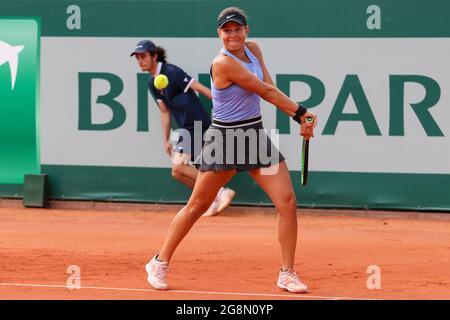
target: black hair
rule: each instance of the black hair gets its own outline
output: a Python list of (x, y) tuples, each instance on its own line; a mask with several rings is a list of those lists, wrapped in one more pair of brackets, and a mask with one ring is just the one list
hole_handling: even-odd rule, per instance
[(149, 52), (153, 57), (156, 53), (157, 55), (157, 61), (160, 62), (166, 63), (166, 50), (161, 47), (157, 47), (153, 50), (149, 51)]

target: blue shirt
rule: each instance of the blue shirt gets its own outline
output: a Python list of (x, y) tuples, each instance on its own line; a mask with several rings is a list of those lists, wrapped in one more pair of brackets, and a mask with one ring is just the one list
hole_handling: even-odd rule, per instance
[[(214, 85), (212, 78), (211, 80), (211, 89), (213, 104), (213, 118), (221, 121), (230, 122), (244, 120), (256, 117), (260, 115), (260, 97), (256, 94), (250, 92), (241, 87), (236, 84), (232, 84), (226, 88), (222, 89), (217, 89)], [(241, 60), (223, 48), (220, 52), (238, 61), (247, 69), (254, 74), (261, 80), (263, 80), (263, 75), (262, 68), (256, 56), (245, 46), (244, 50), (250, 60), (250, 64)]]
[(180, 68), (172, 64), (158, 62), (158, 70), (155, 75), (162, 74), (166, 75), (168, 77), (169, 83), (165, 89), (161, 90), (156, 89), (154, 85), (154, 76), (150, 75), (148, 82), (149, 89), (153, 94), (156, 100), (161, 100), (166, 104), (178, 125), (181, 128), (191, 130), (194, 126), (194, 121), (202, 121), (202, 129), (205, 130), (210, 126), (211, 122), (210, 117), (204, 108), (195, 92), (190, 87), (194, 79), (188, 75)]

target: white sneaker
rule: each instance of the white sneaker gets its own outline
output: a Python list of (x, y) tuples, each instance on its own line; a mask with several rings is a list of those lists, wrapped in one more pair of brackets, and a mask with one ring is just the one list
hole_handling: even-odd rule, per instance
[(148, 274), (147, 280), (154, 288), (162, 290), (168, 289), (168, 285), (166, 280), (169, 264), (168, 262), (159, 261), (155, 258), (158, 256), (154, 256), (148, 264), (146, 264), (145, 268)]
[(286, 290), (293, 293), (306, 293), (308, 290), (307, 286), (301, 282), (297, 275), (293, 269), (286, 271), (280, 271), (277, 284), (278, 287)]
[(217, 210), (217, 214), (218, 214), (227, 208), (230, 204), (236, 193), (235, 191), (229, 188), (223, 188), (220, 193), (219, 196), (219, 204)]
[(234, 190), (228, 188), (222, 187), (219, 191), (215, 199), (209, 208), (202, 216), (209, 217), (215, 216), (219, 214), (230, 205), (231, 202), (235, 195), (235, 191), (232, 191)]
[(218, 195), (216, 198), (208, 209), (203, 215), (204, 217), (208, 217), (217, 215), (218, 213), (218, 207), (219, 203), (217, 199), (218, 199)]

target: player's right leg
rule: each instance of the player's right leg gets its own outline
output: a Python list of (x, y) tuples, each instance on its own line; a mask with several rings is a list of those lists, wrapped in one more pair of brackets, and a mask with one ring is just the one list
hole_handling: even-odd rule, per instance
[(168, 264), (174, 252), (179, 244), (195, 223), (212, 203), (219, 189), (229, 181), (235, 174), (235, 170), (213, 172), (215, 171), (199, 172), (192, 194), (186, 206), (182, 208), (174, 218), (169, 229), (168, 234), (158, 255), (153, 258), (146, 267), (148, 274), (148, 280), (151, 285), (158, 289), (167, 289), (166, 277), (168, 269)]
[[(176, 179), (184, 184), (188, 187), (192, 189), (194, 187), (196, 179), (197, 179), (198, 171), (194, 166), (190, 164), (191, 155), (187, 153), (177, 152), (175, 151), (172, 156), (172, 177)], [(210, 206), (203, 215), (208, 217), (215, 216), (219, 214), (229, 206), (231, 202), (235, 195), (235, 191), (229, 188), (223, 187), (219, 189), (214, 200)]]

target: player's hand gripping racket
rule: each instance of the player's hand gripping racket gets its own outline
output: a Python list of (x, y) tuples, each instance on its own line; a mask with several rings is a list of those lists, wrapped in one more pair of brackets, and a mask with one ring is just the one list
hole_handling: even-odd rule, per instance
[[(303, 138), (302, 146), (301, 159), (301, 183), (304, 187), (305, 186), (307, 182), (308, 172), (308, 165), (309, 145), (309, 139), (307, 139)], [(304, 120), (306, 121), (306, 125), (310, 125), (313, 121), (313, 117), (308, 117)]]

